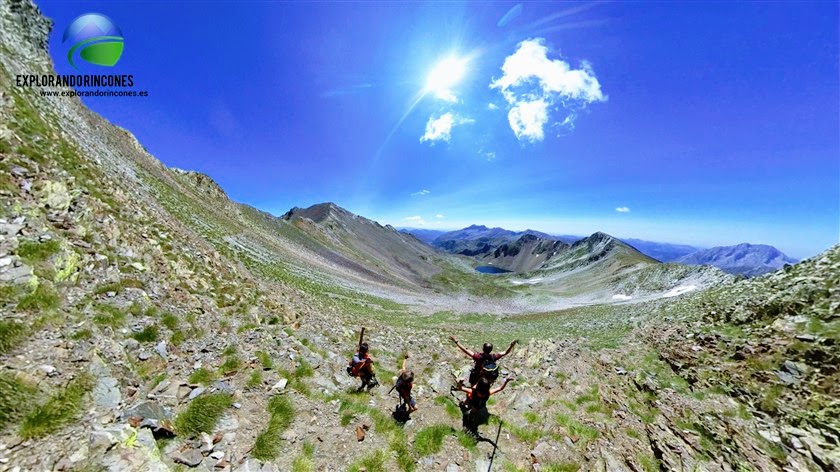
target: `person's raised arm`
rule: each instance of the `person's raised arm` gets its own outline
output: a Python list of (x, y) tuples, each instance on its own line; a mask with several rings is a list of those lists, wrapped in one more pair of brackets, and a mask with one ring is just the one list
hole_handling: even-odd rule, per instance
[(359, 341), (358, 346), (360, 351), (363, 341), (363, 340), (365, 329), (363, 326), (361, 329)]
[(505, 379), (502, 385), (498, 388), (490, 391), (490, 395), (493, 395), (500, 392), (504, 390), (506, 386), (511, 380), (510, 378), (505, 378)]
[(450, 339), (455, 343), (458, 348), (468, 356), (472, 358), (474, 356), (474, 352), (462, 346), (454, 336), (450, 336)]
[(517, 340), (513, 340), (506, 351), (500, 355), (500, 358), (508, 355), (512, 350), (515, 345), (520, 341)]
[(409, 354), (405, 352), (405, 356), (403, 361), (401, 370), (404, 372), (406, 369), (407, 361), (409, 357)]

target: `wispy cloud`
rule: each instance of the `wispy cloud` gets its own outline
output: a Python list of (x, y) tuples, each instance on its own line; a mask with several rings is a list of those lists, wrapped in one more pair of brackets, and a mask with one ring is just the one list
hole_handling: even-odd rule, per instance
[(544, 127), (549, 120), (549, 112), (550, 108), (563, 109), (569, 113), (564, 117), (563, 124), (571, 125), (575, 117), (574, 110), (590, 103), (607, 100), (589, 62), (582, 62), (579, 69), (572, 69), (568, 63), (561, 59), (548, 59), (548, 50), (541, 37), (520, 42), (516, 51), (505, 59), (502, 68), (503, 75), (490, 83), (490, 88), (498, 89), (510, 106), (508, 116), (510, 125), (518, 139), (533, 142), (544, 140)]
[(426, 189), (422, 189), (422, 190), (415, 192), (411, 193), (411, 196), (423, 196), (427, 195), (431, 193), (430, 191)]
[(437, 214), (436, 213), (435, 218), (439, 219), (443, 219), (446, 217), (442, 214)]
[(452, 128), (457, 125), (468, 124), (475, 122), (472, 119), (459, 117), (450, 112), (448, 112), (437, 118), (430, 117), (426, 125), (425, 133), (420, 139), (421, 142), (428, 141), (432, 142), (440, 140), (450, 142)]
[(404, 220), (418, 225), (423, 226), (426, 224), (425, 220), (420, 216), (408, 216), (410, 217), (405, 217)]
[(495, 104), (491, 102), (492, 103), (488, 103), (487, 108), (488, 110), (493, 111), (498, 109), (499, 107)]
[(628, 213), (630, 212), (630, 208), (626, 206), (616, 207), (615, 211), (621, 213)]

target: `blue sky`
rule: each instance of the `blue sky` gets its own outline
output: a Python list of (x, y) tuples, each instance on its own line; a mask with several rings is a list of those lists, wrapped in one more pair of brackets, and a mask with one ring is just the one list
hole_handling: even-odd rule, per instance
[(601, 230), (617, 236), (707, 246), (745, 242), (773, 244), (794, 257), (809, 257), (838, 242), (840, 235), (840, 138), (838, 118), (838, 4), (830, 2), (655, 3), (407, 3), (38, 2), (44, 12), (56, 21), (50, 47), (58, 72), (72, 73), (60, 36), (76, 16), (92, 11), (108, 15), (125, 34), (125, 51), (118, 65), (84, 72), (130, 73), (150, 97), (85, 99), (90, 108), (131, 131), (164, 164), (208, 173), (235, 199), (279, 215), (291, 208), (332, 200), (351, 211), (396, 226), (456, 229), (473, 223), (567, 234), (587, 234)]

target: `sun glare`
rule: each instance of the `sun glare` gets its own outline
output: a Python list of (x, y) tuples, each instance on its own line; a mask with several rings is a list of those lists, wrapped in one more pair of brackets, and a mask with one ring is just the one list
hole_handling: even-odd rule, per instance
[(450, 89), (458, 83), (463, 77), (466, 71), (466, 60), (453, 57), (449, 57), (439, 62), (428, 75), (425, 88), (426, 92), (433, 92), (439, 95), (451, 95)]

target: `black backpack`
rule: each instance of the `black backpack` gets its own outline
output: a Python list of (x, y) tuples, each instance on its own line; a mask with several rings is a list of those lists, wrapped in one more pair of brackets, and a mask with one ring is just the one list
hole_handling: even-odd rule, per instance
[(499, 367), (496, 361), (491, 359), (486, 359), (482, 365), (482, 374), (491, 384), (496, 381), (499, 376)]

